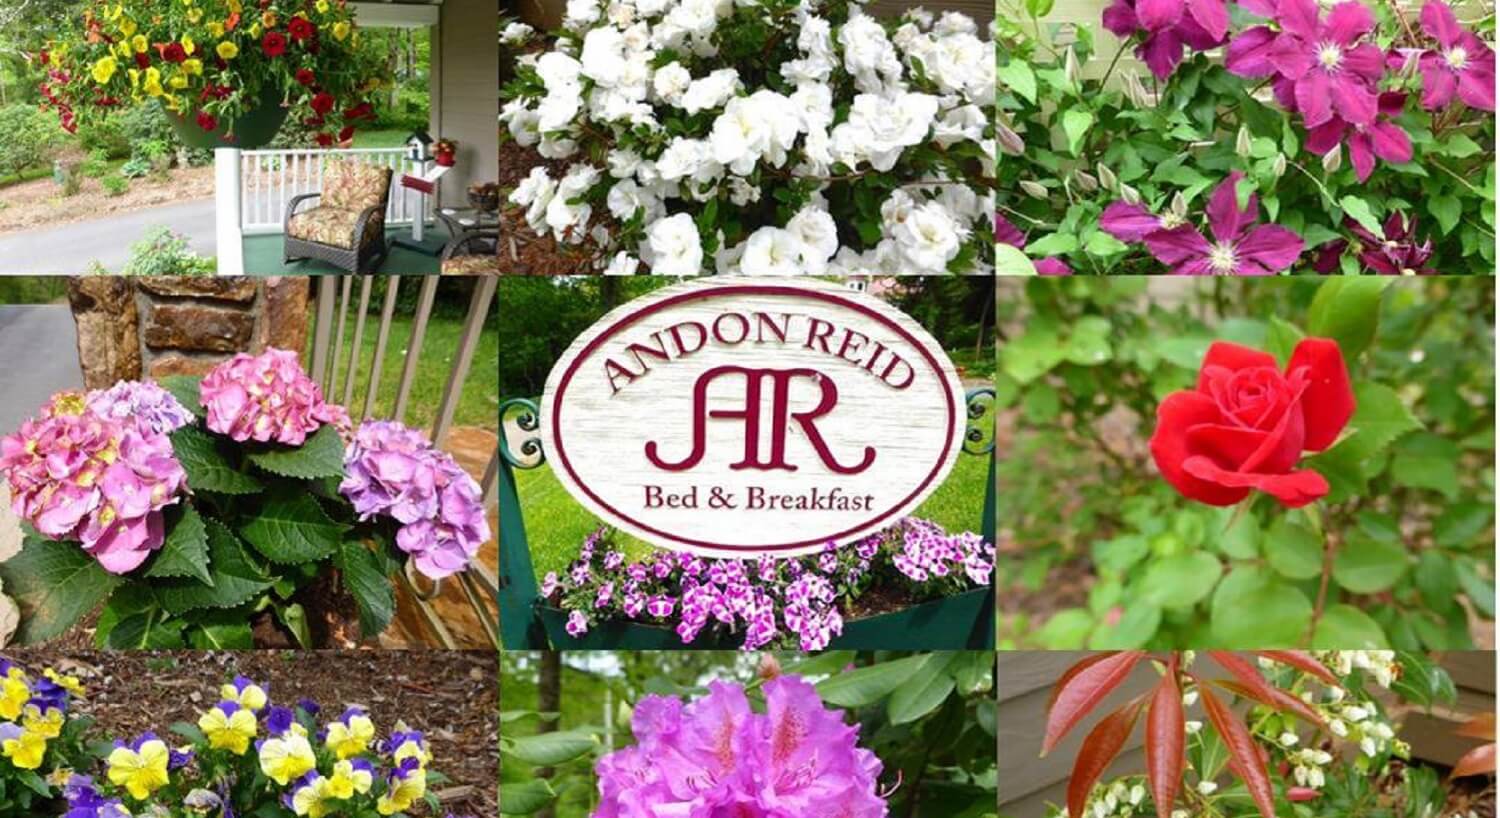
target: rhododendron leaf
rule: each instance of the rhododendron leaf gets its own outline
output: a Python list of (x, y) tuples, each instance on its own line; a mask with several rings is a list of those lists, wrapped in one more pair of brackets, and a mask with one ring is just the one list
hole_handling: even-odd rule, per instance
[(887, 703), (887, 714), (892, 724), (897, 725), (912, 722), (933, 711), (945, 701), (955, 688), (956, 682), (949, 668), (956, 654), (951, 651), (928, 654), (928, 661), (904, 683), (895, 689)]
[(329, 557), (333, 554), (348, 527), (331, 519), (313, 497), (305, 493), (283, 488), (268, 496), (255, 516), (241, 528), (240, 533), (260, 554), (275, 563), (286, 564), (304, 563)]
[(1236, 691), (1254, 700), (1279, 711), (1288, 711), (1300, 716), (1314, 724), (1322, 725), (1324, 720), (1317, 710), (1301, 700), (1273, 686), (1266, 681), (1255, 664), (1239, 655), (1228, 651), (1209, 651), (1209, 655), (1222, 667), (1236, 677), (1238, 684)]
[(394, 590), (389, 577), (382, 571), (378, 558), (363, 542), (345, 539), (341, 542), (334, 556), (334, 561), (342, 576), (344, 584), (355, 600), (361, 625), (362, 634), (366, 637), (372, 637), (382, 632), (389, 623), (395, 612)]
[(201, 403), (199, 386), (202, 378), (184, 375), (174, 375), (159, 379), (158, 384), (173, 396), (185, 408), (199, 418), (206, 417), (206, 411)]
[(846, 708), (863, 707), (882, 699), (905, 682), (925, 664), (928, 656), (918, 655), (853, 670), (835, 675), (819, 683), (816, 688), (823, 701), (829, 704)]
[(256, 466), (278, 475), (308, 479), (341, 477), (344, 473), (344, 445), (335, 427), (325, 424), (299, 447), (282, 446), (273, 444), (259, 451), (251, 451), (247, 456)]
[(591, 752), (599, 743), (597, 738), (592, 734), (574, 731), (559, 731), (531, 736), (525, 736), (513, 739), (506, 753), (526, 763), (537, 766), (554, 766), (573, 760)]
[(1297, 669), (1314, 676), (1329, 685), (1340, 686), (1341, 682), (1330, 670), (1309, 653), (1299, 650), (1259, 650), (1256, 654), (1278, 663)]
[(557, 796), (546, 780), (533, 780), (521, 783), (501, 783), (500, 788), (499, 802), (501, 815), (529, 815), (538, 811), (555, 800)]
[(1185, 719), (1180, 689), (1177, 680), (1178, 659), (1174, 654), (1167, 672), (1156, 686), (1151, 698), (1147, 718), (1145, 749), (1147, 760), (1147, 775), (1158, 818), (1168, 818), (1175, 804), (1181, 781), (1185, 759)]
[(123, 579), (109, 573), (92, 557), (83, 551), (77, 542), (48, 540), (27, 535), (19, 553), (0, 564), (0, 580), (6, 593), (14, 599), (21, 612), (21, 621), (14, 640), (22, 644), (41, 642), (58, 636), (109, 597)]
[(163, 608), (174, 614), (182, 614), (188, 611), (207, 608), (232, 608), (244, 603), (270, 587), (272, 581), (247, 552), (239, 538), (221, 522), (212, 518), (204, 518), (208, 536), (213, 586), (207, 586), (193, 578), (176, 578), (158, 581), (155, 585), (157, 596)]
[(215, 438), (192, 426), (185, 426), (171, 433), (170, 438), (174, 453), (186, 473), (188, 487), (194, 491), (207, 491), (234, 495), (257, 493), (264, 487), (258, 480), (233, 468), (225, 457), (218, 450)]
[(163, 545), (144, 573), (145, 577), (194, 577), (206, 585), (212, 586), (213, 581), (210, 575), (207, 533), (202, 517), (192, 505), (183, 505), (180, 512), (169, 509), (166, 515), (178, 518), (167, 533)]
[(1126, 651), (1084, 661), (1069, 669), (1054, 686), (1048, 708), (1047, 721), (1042, 752), (1049, 753), (1064, 736), (1096, 707), (1128, 677), (1140, 660), (1147, 655), (1141, 651)]
[(1339, 603), (1328, 607), (1321, 617), (1313, 634), (1311, 647), (1319, 649), (1329, 649), (1335, 646), (1339, 649), (1384, 649), (1390, 647), (1389, 641), (1380, 625), (1363, 611), (1351, 605)]
[(1133, 729), (1142, 708), (1142, 699), (1136, 699), (1105, 717), (1088, 734), (1075, 760), (1067, 788), (1067, 805), (1070, 818), (1083, 818), (1088, 797), (1095, 784), (1123, 747)]
[(1234, 773), (1245, 782), (1252, 799), (1264, 818), (1276, 818), (1274, 803), (1274, 792), (1264, 763), (1253, 738), (1239, 716), (1222, 703), (1209, 687), (1200, 684), (1201, 700), (1209, 720), (1229, 751), (1229, 763)]
[(1392, 278), (1383, 276), (1362, 277), (1331, 277), (1319, 287), (1308, 310), (1307, 330), (1309, 335), (1334, 339), (1339, 345), (1347, 364), (1352, 364), (1360, 353), (1370, 345), (1376, 335), (1382, 295)]

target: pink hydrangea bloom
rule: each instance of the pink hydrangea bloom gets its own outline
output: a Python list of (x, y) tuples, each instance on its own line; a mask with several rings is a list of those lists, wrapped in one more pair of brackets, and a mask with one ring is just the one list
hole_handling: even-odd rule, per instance
[(1450, 6), (1440, 0), (1427, 0), (1420, 12), (1421, 29), (1438, 41), (1439, 49), (1425, 52), (1420, 58), (1419, 66), (1423, 80), (1422, 106), (1430, 110), (1446, 107), (1456, 96), (1470, 107), (1490, 111), (1495, 111), (1495, 54), (1478, 36), (1460, 26)]
[(707, 696), (686, 704), (676, 697), (646, 696), (635, 705), (631, 727), (638, 744), (603, 756), (596, 765), (600, 802), (591, 818), (634, 818), (638, 816), (702, 816), (706, 818), (810, 818), (885, 818), (889, 809), (876, 790), (882, 763), (873, 753), (858, 746), (859, 726), (845, 725), (842, 712), (825, 708), (812, 685), (797, 676), (781, 676), (764, 684), (765, 714), (754, 713), (741, 685), (711, 682)]
[(58, 540), (76, 540), (111, 573), (124, 574), (140, 566), (164, 540), (162, 509), (177, 502), (187, 479), (166, 436), (90, 412), (83, 397), (74, 393), (56, 396), (45, 408), (41, 417), (25, 421), (18, 432), (0, 439), (0, 468), (6, 472), (14, 513), (31, 523), (41, 535)]
[(202, 380), (200, 388), (201, 401), (207, 412), (208, 430), (227, 435), (236, 441), (276, 442), (293, 446), (300, 445), (324, 423), (331, 423), (343, 430), (351, 424), (343, 407), (324, 402), (320, 388), (305, 374), (294, 352), (267, 347), (259, 356), (242, 353), (219, 365)]

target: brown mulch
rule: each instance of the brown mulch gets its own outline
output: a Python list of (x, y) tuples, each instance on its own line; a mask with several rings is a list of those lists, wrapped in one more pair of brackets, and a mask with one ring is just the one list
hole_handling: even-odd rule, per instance
[(398, 719), (423, 732), (433, 755), (432, 767), (452, 780), (433, 789), (448, 813), (479, 818), (498, 815), (497, 663), (493, 652), (339, 652), (335, 651), (199, 652), (69, 652), (39, 649), (6, 650), (6, 656), (35, 671), (49, 665), (81, 678), (88, 695), (76, 708), (96, 718), (101, 736), (126, 737), (151, 729), (164, 737), (171, 722), (195, 722), (200, 712), (218, 701), (218, 686), (240, 673), (267, 687), (273, 702), (291, 705), (305, 696), (322, 706), (321, 721), (333, 720), (348, 706), (357, 705), (369, 711), (380, 735), (387, 735)]
[(0, 234), (23, 230), (41, 228), (93, 219), (105, 214), (131, 211), (203, 198), (208, 199), (214, 196), (214, 167), (207, 166), (195, 168), (173, 168), (164, 177), (154, 174), (131, 180), (128, 191), (118, 196), (107, 195), (98, 179), (84, 178), (79, 193), (68, 197), (61, 196), (61, 189), (50, 176), (0, 188)]

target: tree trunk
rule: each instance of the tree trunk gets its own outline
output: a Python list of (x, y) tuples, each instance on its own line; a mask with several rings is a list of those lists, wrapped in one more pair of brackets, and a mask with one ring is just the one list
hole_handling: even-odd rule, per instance
[[(561, 713), (561, 670), (560, 653), (556, 651), (546, 651), (541, 654), (538, 688), (538, 709), (543, 713)], [(558, 719), (544, 717), (538, 729), (538, 735), (558, 731)], [(537, 813), (537, 818), (556, 818), (555, 806), (549, 805)], [(550, 779), (554, 774), (553, 768), (539, 768), (537, 772), (538, 777), (544, 780)]]

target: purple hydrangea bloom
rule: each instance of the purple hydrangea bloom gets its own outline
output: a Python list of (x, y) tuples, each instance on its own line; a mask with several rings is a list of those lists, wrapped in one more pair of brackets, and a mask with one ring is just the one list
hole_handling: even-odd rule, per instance
[(166, 434), (191, 423), (195, 417), (174, 396), (154, 382), (120, 381), (108, 389), (90, 392), (86, 400), (88, 411), (123, 424), (133, 423), (143, 433)]
[(842, 711), (825, 708), (811, 684), (795, 676), (782, 676), (765, 683), (766, 713), (753, 713), (742, 685), (719, 682), (710, 683), (708, 696), (687, 704), (674, 697), (646, 696), (635, 705), (631, 728), (638, 744), (606, 755), (596, 764), (600, 803), (591, 818), (627, 818), (635, 815), (754, 816), (758, 818), (806, 818), (811, 815), (844, 818), (884, 818), (889, 810), (876, 785), (883, 765), (873, 753), (858, 746), (859, 726), (845, 725)]

